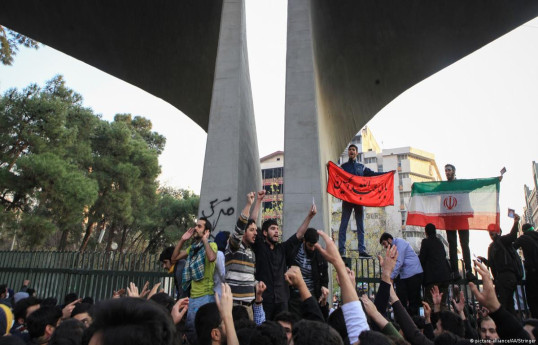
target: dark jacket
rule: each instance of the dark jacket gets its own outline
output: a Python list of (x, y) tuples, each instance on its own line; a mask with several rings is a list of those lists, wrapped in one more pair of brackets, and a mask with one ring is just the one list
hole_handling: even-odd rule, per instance
[(518, 223), (515, 223), (509, 234), (495, 237), (494, 241), (489, 245), (488, 252), (488, 259), (486, 263), (490, 268), (494, 278), (503, 273), (512, 273), (516, 276), (518, 274), (517, 269), (518, 264), (513, 256), (509, 254), (510, 249), (517, 257), (517, 254), (513, 248), (512, 243), (517, 239)]
[(259, 230), (254, 244), (252, 244), (252, 249), (256, 256), (256, 270), (255, 277), (257, 281), (263, 281), (267, 287), (263, 294), (264, 303), (288, 303), (290, 294), (288, 285), (285, 280), (284, 275), (287, 270), (287, 263), (291, 261), (293, 253), (301, 243), (297, 238), (296, 234), (291, 235), (289, 239), (284, 242), (275, 244), (273, 250), (271, 250), (264, 237), (261, 231)]
[(355, 160), (355, 161), (348, 160), (348, 162), (342, 164), (341, 167), (343, 170), (351, 174), (359, 176), (374, 176), (384, 174), (384, 173), (380, 172), (382, 173), (375, 172)]
[[(316, 300), (320, 298), (321, 294), (321, 286), (328, 288), (328, 264), (321, 254), (317, 250), (313, 252), (313, 257), (311, 258), (312, 272), (312, 277), (314, 285), (314, 293)], [(295, 264), (295, 259), (300, 248), (300, 246), (297, 246), (292, 254), (290, 262), (287, 263), (289, 267)]]
[(436, 237), (430, 237), (422, 240), (419, 257), (424, 273), (423, 274), (423, 281), (424, 285), (446, 282), (450, 280), (450, 271), (446, 257), (446, 253), (443, 243)]
[(525, 268), (527, 272), (527, 277), (530, 274), (538, 274), (538, 232), (534, 231), (530, 231), (525, 233), (515, 240), (513, 246), (517, 249), (522, 248), (525, 261)]

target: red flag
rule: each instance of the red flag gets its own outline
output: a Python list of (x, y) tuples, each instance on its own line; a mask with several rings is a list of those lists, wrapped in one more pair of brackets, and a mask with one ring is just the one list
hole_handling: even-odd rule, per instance
[(394, 205), (394, 175), (395, 171), (391, 171), (383, 174), (369, 177), (357, 176), (346, 172), (341, 168), (332, 162), (328, 162), (328, 177), (327, 192), (337, 198), (358, 205), (373, 207), (381, 207), (390, 205)]

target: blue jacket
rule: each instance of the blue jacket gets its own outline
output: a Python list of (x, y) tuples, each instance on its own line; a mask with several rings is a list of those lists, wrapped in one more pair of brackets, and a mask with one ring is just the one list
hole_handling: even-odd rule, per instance
[(393, 238), (392, 244), (397, 246), (398, 252), (398, 256), (396, 264), (392, 274), (391, 275), (391, 279), (395, 279), (399, 274), (401, 279), (406, 279), (411, 277), (417, 274), (423, 273), (423, 271), (419, 258), (413, 250), (408, 242), (400, 238)]
[(343, 170), (351, 174), (359, 176), (374, 176), (384, 174), (382, 173), (375, 172), (355, 160), (354, 161), (348, 160), (348, 162), (342, 164), (341, 167)]

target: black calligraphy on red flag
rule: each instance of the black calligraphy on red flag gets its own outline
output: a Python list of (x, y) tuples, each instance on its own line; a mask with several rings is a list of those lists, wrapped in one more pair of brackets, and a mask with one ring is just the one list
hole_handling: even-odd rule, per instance
[(380, 207), (394, 205), (394, 175), (395, 171), (391, 171), (384, 174), (370, 177), (358, 176), (351, 174), (345, 171), (332, 162), (328, 162), (328, 177), (327, 192), (337, 198), (354, 204), (371, 207)]

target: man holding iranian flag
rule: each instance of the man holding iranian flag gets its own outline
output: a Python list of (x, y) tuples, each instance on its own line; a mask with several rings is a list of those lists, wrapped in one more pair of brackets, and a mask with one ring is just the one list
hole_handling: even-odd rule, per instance
[(454, 280), (461, 280), (458, 268), (457, 247), (457, 236), (459, 233), (467, 280), (471, 281), (476, 279), (472, 272), (469, 244), (469, 229), (486, 230), (499, 232), (500, 228), (499, 203), (499, 193), (502, 176), (490, 178), (459, 180), (455, 178), (455, 167), (451, 164), (447, 164), (444, 169), (448, 181), (414, 183), (408, 209), (407, 225), (424, 226), (429, 223), (434, 224), (437, 229), (447, 230), (447, 239), (449, 243), (449, 254)]

